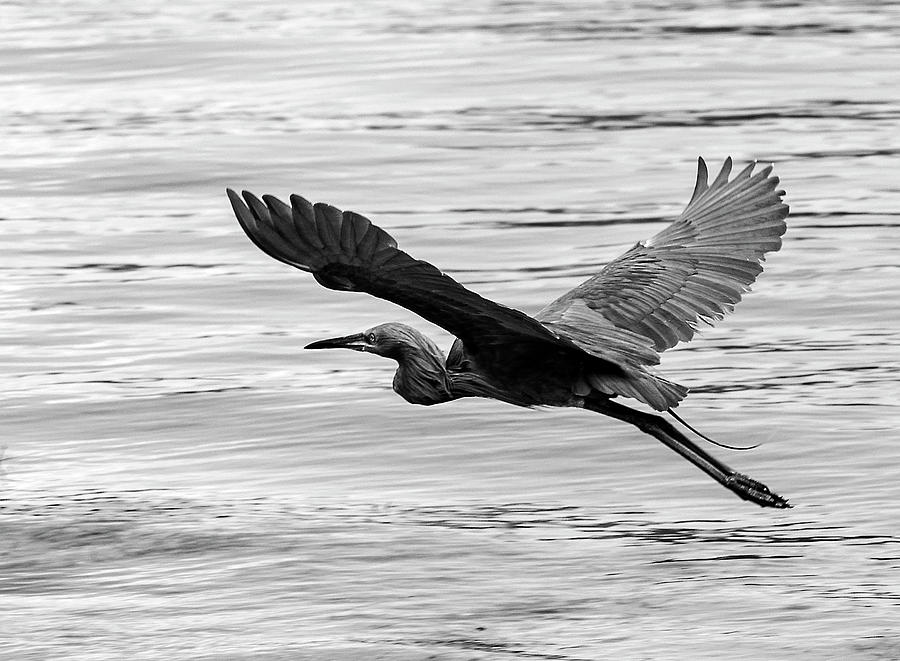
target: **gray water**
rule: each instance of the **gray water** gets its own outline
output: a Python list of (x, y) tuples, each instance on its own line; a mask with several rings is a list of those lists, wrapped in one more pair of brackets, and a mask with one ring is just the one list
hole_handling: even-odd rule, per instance
[[(880, 2), (762, 3), (424, 2), (62, 2), (0, 3), (0, 197), (0, 446), (0, 659), (789, 659), (900, 659), (900, 409), (897, 404), (900, 351), (900, 5)], [(691, 193), (698, 154), (715, 168), (723, 159), (773, 161), (792, 209), (786, 241), (735, 315), (664, 356), (661, 373), (693, 389), (679, 412), (723, 442), (762, 445), (753, 452), (713, 452), (791, 499), (795, 509), (773, 512), (742, 502), (654, 440), (616, 421), (576, 410), (524, 410), (489, 401), (460, 401), (434, 408), (408, 406), (391, 392), (392, 362), (350, 352), (302, 352), (303, 344), (393, 320), (412, 323), (448, 347), (448, 334), (381, 300), (322, 289), (312, 278), (265, 257), (241, 233), (223, 193), (226, 186), (286, 196), (292, 192), (364, 213), (396, 236), (403, 248), (496, 300), (531, 313), (679, 214)]]

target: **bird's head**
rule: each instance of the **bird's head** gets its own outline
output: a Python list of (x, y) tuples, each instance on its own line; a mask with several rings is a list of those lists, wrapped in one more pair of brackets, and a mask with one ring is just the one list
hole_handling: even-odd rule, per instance
[(378, 325), (363, 332), (336, 338), (327, 339), (314, 342), (304, 348), (309, 349), (343, 348), (372, 353), (400, 361), (412, 352), (431, 354), (435, 356), (442, 356), (440, 349), (428, 338), (415, 329), (404, 324), (391, 322)]

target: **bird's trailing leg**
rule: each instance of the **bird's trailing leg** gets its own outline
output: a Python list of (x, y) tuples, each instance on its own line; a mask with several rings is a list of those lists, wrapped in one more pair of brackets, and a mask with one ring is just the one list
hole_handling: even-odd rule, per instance
[(735, 471), (699, 447), (687, 438), (669, 422), (662, 417), (636, 410), (614, 402), (604, 397), (591, 397), (585, 400), (584, 408), (630, 423), (656, 438), (709, 475), (718, 482), (742, 498), (764, 507), (786, 508), (790, 507), (788, 500), (771, 491), (767, 486), (747, 476)]

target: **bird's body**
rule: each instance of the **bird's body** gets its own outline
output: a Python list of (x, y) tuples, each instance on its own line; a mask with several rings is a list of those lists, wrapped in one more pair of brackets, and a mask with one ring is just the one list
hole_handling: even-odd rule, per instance
[(332, 289), (367, 292), (412, 310), (457, 336), (446, 360), (438, 347), (420, 332), (404, 324), (385, 323), (359, 334), (311, 343), (307, 348), (347, 348), (374, 353), (398, 361), (392, 388), (410, 403), (430, 405), (470, 396), (489, 397), (520, 406), (577, 406), (624, 420), (653, 435), (740, 496), (764, 506), (787, 507), (787, 501), (758, 482), (733, 471), (687, 439), (665, 419), (611, 401), (618, 396), (636, 399), (659, 411), (671, 411), (689, 391), (649, 371), (664, 350), (691, 338), (701, 321), (711, 323), (730, 311), (760, 272), (765, 253), (779, 249), (788, 211), (769, 166), (753, 176), (751, 164), (729, 181), (730, 158), (710, 186), (705, 164), (701, 158), (693, 197), (679, 219), (651, 239), (638, 244), (582, 284), (552, 302), (533, 317), (480, 297), (430, 265), (401, 251), (389, 235), (362, 216), (292, 195), (290, 207), (274, 197), (228, 192), (237, 218), (252, 241), (272, 257), (313, 274), (319, 283)]

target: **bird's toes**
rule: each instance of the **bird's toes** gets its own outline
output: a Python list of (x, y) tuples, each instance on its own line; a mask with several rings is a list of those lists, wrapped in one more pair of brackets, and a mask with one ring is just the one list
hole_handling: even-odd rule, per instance
[(734, 473), (727, 478), (725, 486), (742, 498), (755, 503), (763, 507), (784, 508), (790, 508), (791, 506), (787, 499), (771, 491), (766, 485), (743, 474), (739, 473)]

